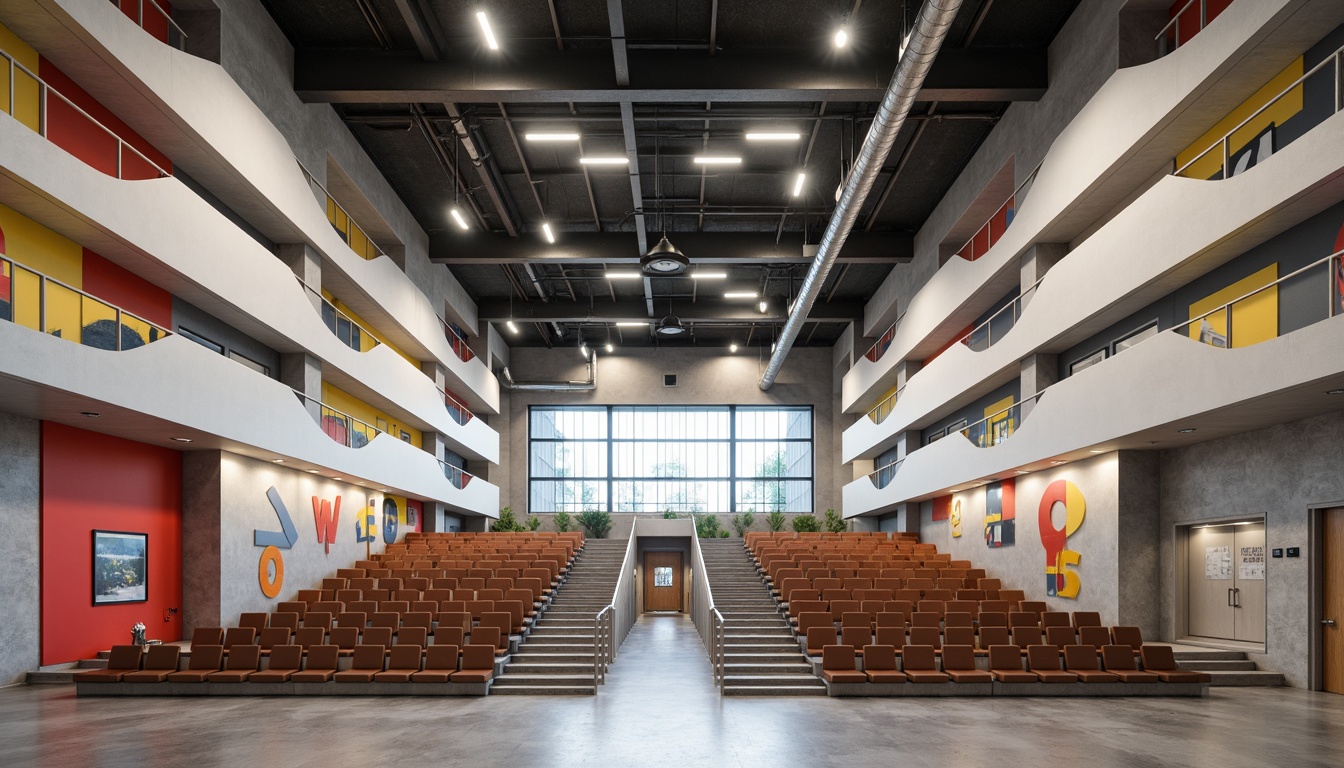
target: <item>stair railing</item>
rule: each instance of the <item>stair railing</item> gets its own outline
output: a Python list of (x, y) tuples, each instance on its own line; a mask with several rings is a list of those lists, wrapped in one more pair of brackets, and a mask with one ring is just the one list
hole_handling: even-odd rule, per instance
[(637, 521), (634, 521), (611, 601), (594, 616), (594, 686), (604, 684), (607, 668), (614, 662), (618, 649), (628, 634), (637, 616), (637, 599), (633, 577), (637, 537)]
[(725, 619), (715, 604), (699, 540), (692, 531), (692, 619), (705, 645), (711, 660), (715, 683), (722, 693), (725, 676), (725, 650), (726, 642)]

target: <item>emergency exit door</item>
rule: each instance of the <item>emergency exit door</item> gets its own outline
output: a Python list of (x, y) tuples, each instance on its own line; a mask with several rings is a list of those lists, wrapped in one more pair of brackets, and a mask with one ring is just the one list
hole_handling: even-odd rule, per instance
[(1188, 564), (1187, 583), (1188, 635), (1198, 637), (1261, 643), (1265, 642), (1265, 536), (1262, 522), (1193, 527), (1188, 538)]

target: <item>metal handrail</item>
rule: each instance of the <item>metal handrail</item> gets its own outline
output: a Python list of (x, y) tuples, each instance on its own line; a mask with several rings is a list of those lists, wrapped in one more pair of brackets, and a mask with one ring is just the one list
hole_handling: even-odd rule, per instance
[[(115, 347), (112, 351), (123, 351), (123, 341), (122, 328), (127, 317), (147, 326), (158, 334), (150, 332), (145, 345), (173, 334), (169, 330), (122, 308), (7, 257), (0, 257), (0, 264), (6, 264), (10, 266), (8, 314), (0, 317), (20, 325), (15, 305), (18, 294), (14, 277), (17, 269), (38, 278), (38, 331), (51, 335), (47, 327), (48, 309), (51, 303), (48, 299), (48, 285), (54, 285), (80, 297), (94, 302), (114, 312), (115, 334)], [(85, 326), (81, 321), (81, 335)], [(81, 319), (83, 313), (81, 304)]]
[(474, 418), (474, 414), (461, 400), (445, 390), (441, 388), (437, 388), (439, 392), (445, 399), (445, 408), (449, 413), (450, 417), (460, 426), (464, 426)]
[(470, 481), (476, 477), (476, 476), (439, 458), (438, 461), (443, 469), (445, 476), (455, 488), (464, 489)]
[(1029, 403), (1034, 402), (1040, 398), (1048, 387), (1027, 398), (1018, 401), (989, 415), (984, 418), (966, 426), (958, 431), (970, 441), (970, 432), (978, 427), (991, 423), (997, 419), (1015, 408), (1019, 408), (1023, 405)]
[[(1003, 202), (1000, 206), (996, 207), (990, 216), (955, 252), (959, 256), (974, 240), (979, 234), (993, 223), (994, 217), (1010, 203), (1019, 197), (1025, 198), (1030, 187), (1042, 165), (1043, 160), (1026, 177)], [(1024, 200), (1018, 200), (1015, 209), (1021, 205)], [(1011, 225), (1011, 221), (1005, 223), (1005, 229)]]
[[(869, 410), (866, 414), (867, 418), (875, 424), (882, 424), (894, 409), (894, 405), (904, 388), (900, 388), (885, 397)], [(885, 412), (880, 411), (885, 407)]]
[[(1039, 286), (1046, 276), (1042, 276), (1021, 293), (1011, 302), (998, 310), (991, 316), (961, 337), (958, 341), (974, 351), (982, 351), (993, 345), (994, 341), (991, 334), (993, 321), (1006, 311), (1011, 309), (1013, 313), (1013, 321), (1014, 325), (1021, 315), (1022, 311), (1025, 307), (1025, 301)], [(971, 340), (982, 328), (987, 331), (988, 343), (982, 348), (978, 349), (973, 346)]]
[(38, 134), (51, 141), (48, 132), (48, 94), (55, 95), (98, 128), (117, 141), (116, 178), (124, 180), (123, 173), (123, 149), (128, 149), (157, 171), (160, 179), (172, 175), (86, 111), (19, 62), (5, 50), (0, 49), (0, 56), (8, 62), (8, 79), (9, 95), (8, 114), (16, 117), (17, 101), (15, 85), (15, 70), (21, 71), (39, 85), (39, 121)]
[(609, 619), (615, 608), (614, 604), (609, 604), (598, 611), (594, 618), (594, 650), (593, 677), (595, 686), (604, 684), (607, 667), (607, 654), (609, 649), (608, 632)]
[[(155, 0), (149, 0), (149, 4), (157, 11), (180, 36), (181, 45), (173, 45), (170, 35), (167, 42), (174, 47), (185, 51), (186, 42), (188, 38), (187, 34)], [(138, 0), (137, 16), (136, 21), (137, 25), (144, 29), (144, 12), (145, 0)], [(111, 0), (111, 3), (120, 9), (120, 0)]]
[(711, 606), (710, 610), (714, 620), (714, 638), (715, 642), (714, 661), (716, 683), (719, 687), (722, 696), (726, 679), (725, 659), (726, 653), (726, 622), (720, 611), (715, 607)]
[[(1190, 0), (1175, 14), (1154, 38), (1158, 46), (1158, 58), (1164, 56), (1169, 52), (1166, 48), (1166, 33), (1175, 24), (1174, 47), (1180, 47), (1180, 28), (1179, 23), (1180, 19), (1196, 0)], [(1198, 0), (1200, 7), (1199, 26), (1195, 33), (1203, 30), (1207, 25), (1207, 0)]]
[(1178, 176), (1218, 147), (1222, 147), (1223, 153), (1220, 180), (1228, 178), (1230, 162), (1230, 138), (1284, 97), (1304, 84), (1306, 80), (1316, 74), (1328, 65), (1333, 64), (1335, 81), (1334, 88), (1334, 114), (1344, 109), (1344, 91), (1341, 87), (1344, 76), (1344, 47), (1341, 47), (1302, 75), (1291, 84), (1186, 163), (1173, 171), (1172, 175)]
[[(890, 344), (894, 340), (895, 330), (903, 315), (896, 318), (888, 328), (883, 332), (869, 349), (864, 353), (863, 357), (873, 362), (878, 361), (885, 353)], [(879, 351), (878, 349), (879, 345), (883, 348)]]
[(364, 259), (369, 260), (387, 256), (386, 252), (374, 241), (365, 228), (359, 226), (357, 222), (348, 212), (330, 193), (322, 182), (318, 181), (312, 173), (302, 162), (295, 158), (296, 162), (309, 183), (317, 186), (331, 203), (344, 214), (349, 225), (356, 227), (364, 236), (367, 242), (377, 251), (377, 255), (373, 257), (368, 257), (355, 251), (350, 241), (352, 236), (349, 231), (342, 233), (337, 229), (338, 234), (342, 235), (344, 240), (354, 253)]
[[(594, 618), (594, 686), (604, 684), (607, 669), (615, 660), (618, 649), (634, 622), (637, 605), (633, 588), (629, 587), (636, 551), (638, 521), (634, 520), (632, 526), (625, 555), (622, 561), (613, 593), (612, 601), (598, 611)], [(623, 609), (625, 616), (619, 615)]]
[(889, 478), (887, 482), (879, 484), (880, 479), (879, 475), (887, 470), (891, 470), (892, 478), (894, 478), (895, 473), (895, 469), (899, 467), (906, 458), (902, 458), (879, 467), (872, 471), (867, 476), (872, 484), (879, 489), (883, 488), (891, 482)]
[[(328, 413), (347, 420), (352, 424), (361, 425), (368, 432), (372, 432), (373, 436), (368, 438), (368, 442), (386, 432), (358, 418), (326, 404), (319, 399), (309, 396), (295, 388), (293, 392), (306, 406), (309, 402), (316, 404), (323, 410), (319, 412), (319, 428), (323, 417)], [(347, 427), (345, 440), (343, 444), (347, 447), (358, 448), (364, 446), (354, 446), (352, 437), (357, 432)], [(330, 433), (326, 433), (333, 441), (340, 442)]]
[(461, 334), (456, 331), (451, 324), (441, 317), (440, 320), (445, 332), (445, 337), (448, 341), (458, 359), (464, 362), (468, 362), (474, 358), (475, 354), (470, 348), (467, 339)]
[[(345, 319), (351, 326), (359, 329), (363, 335), (370, 339), (373, 343), (370, 349), (376, 347), (382, 343), (371, 330), (356, 321), (348, 314), (336, 307), (334, 303), (322, 295), (321, 291), (309, 285), (299, 275), (294, 276), (303, 288), (331, 309), (337, 317)], [(331, 329), (338, 339), (351, 348), (361, 352), (367, 351), (352, 345), (344, 339), (340, 339), (340, 335), (335, 329)]]

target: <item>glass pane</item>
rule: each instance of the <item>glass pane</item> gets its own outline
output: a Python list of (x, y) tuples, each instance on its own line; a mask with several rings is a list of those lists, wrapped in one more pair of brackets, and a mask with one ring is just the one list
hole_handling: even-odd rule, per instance
[(570, 477), (605, 478), (607, 474), (607, 443), (603, 441), (579, 441), (565, 442), (539, 441), (532, 444), (531, 475), (536, 478), (557, 478)]
[(531, 426), (531, 438), (536, 439), (606, 439), (606, 413), (604, 409), (539, 409), (532, 409)]
[(606, 482), (563, 480), (534, 480), (531, 484), (531, 506), (533, 512), (549, 512), (564, 511), (575, 513), (590, 509), (606, 509)]
[(654, 572), (654, 587), (673, 587), (673, 569), (670, 567), (655, 567)]
[(729, 511), (729, 481), (713, 481), (643, 480), (639, 481), (616, 481), (612, 483), (613, 511), (655, 514), (671, 511), (684, 514), (695, 513), (719, 513)]
[(812, 477), (812, 447), (810, 442), (791, 442), (757, 442), (739, 443), (737, 447), (737, 476), (742, 477)]
[(613, 461), (612, 476), (617, 477), (727, 477), (729, 473), (729, 442), (703, 443), (624, 442), (613, 442)]
[(777, 510), (787, 512), (812, 512), (812, 482), (808, 480), (762, 480), (740, 481), (737, 485), (737, 508), (739, 512), (757, 512), (766, 513)]
[(776, 439), (787, 438), (812, 439), (811, 410), (807, 408), (776, 408), (774, 409), (739, 409), (737, 413), (736, 438), (741, 439)]
[(665, 406), (661, 407), (613, 407), (613, 437), (620, 439), (698, 440), (729, 439), (728, 408), (698, 408)]

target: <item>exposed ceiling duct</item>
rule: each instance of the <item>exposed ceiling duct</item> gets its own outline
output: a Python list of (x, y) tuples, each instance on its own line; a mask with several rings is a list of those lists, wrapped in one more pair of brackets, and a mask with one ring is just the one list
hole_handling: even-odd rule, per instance
[(597, 353), (590, 349), (588, 353), (589, 381), (551, 382), (515, 382), (506, 366), (501, 370), (501, 383), (508, 389), (513, 390), (536, 391), (559, 391), (570, 392), (595, 390), (597, 385)]
[(962, 0), (929, 0), (922, 7), (878, 111), (845, 183), (838, 203), (818, 246), (818, 251), (804, 279), (787, 321), (759, 383), (760, 390), (768, 390), (773, 384), (853, 226), (933, 63)]

